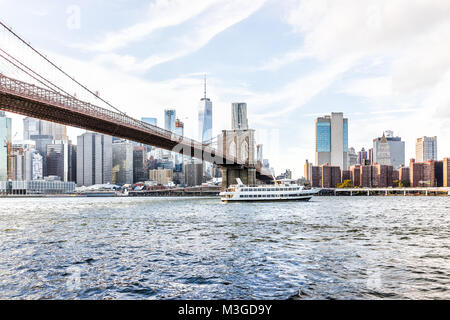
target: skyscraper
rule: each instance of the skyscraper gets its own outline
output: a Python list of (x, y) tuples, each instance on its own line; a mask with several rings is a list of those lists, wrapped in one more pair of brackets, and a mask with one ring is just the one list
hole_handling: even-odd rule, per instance
[(348, 149), (348, 158), (347, 163), (348, 167), (356, 165), (358, 162), (358, 155), (356, 153), (355, 149), (352, 147)]
[(175, 130), (176, 112), (176, 110), (172, 109), (166, 109), (164, 112), (165, 125), (165, 129), (169, 131), (174, 132)]
[(11, 118), (6, 117), (4, 112), (0, 110), (0, 181), (6, 181), (8, 178), (8, 163), (9, 149), (11, 148), (12, 130), (12, 125)]
[(76, 182), (76, 150), (74, 146), (68, 141), (55, 141), (54, 143), (47, 145), (47, 162), (46, 160), (47, 169), (46, 176), (57, 176), (64, 182)]
[(393, 131), (388, 130), (384, 131), (382, 137), (379, 137), (373, 140), (373, 162), (378, 164), (385, 165), (392, 165), (396, 170), (405, 164), (405, 142), (401, 140), (401, 137), (395, 137)]
[(232, 130), (248, 130), (247, 105), (246, 103), (232, 103)]
[(91, 132), (87, 132), (77, 138), (77, 186), (90, 186), (96, 184), (100, 184), (111, 183), (112, 179), (112, 137)]
[(120, 141), (112, 144), (113, 167), (112, 170), (112, 183), (120, 185), (129, 184), (133, 184), (133, 151), (134, 147), (132, 142), (126, 141)]
[(206, 78), (205, 76), (204, 93), (204, 97), (200, 100), (198, 114), (199, 136), (199, 140), (202, 142), (206, 142), (212, 140), (212, 104), (211, 99), (207, 98), (206, 89)]
[(59, 124), (50, 122), (43, 120), (27, 117), (23, 119), (24, 133), (24, 140), (30, 140), (32, 135), (45, 135), (52, 136), (56, 140), (68, 140), (67, 133), (67, 126)]
[(339, 166), (343, 170), (347, 170), (348, 166), (348, 119), (344, 118), (342, 113), (332, 113), (331, 116), (327, 115), (327, 116), (317, 118), (315, 122), (316, 140), (316, 144), (315, 163), (317, 167), (328, 163), (330, 166)]
[(425, 137), (418, 138), (416, 142), (416, 161), (419, 162), (424, 162), (430, 160), (438, 161), (437, 160), (437, 138), (436, 136), (432, 137), (428, 137), (424, 136)]
[(154, 118), (144, 117), (140, 119), (142, 120), (141, 121), (154, 126), (157, 126), (157, 118)]

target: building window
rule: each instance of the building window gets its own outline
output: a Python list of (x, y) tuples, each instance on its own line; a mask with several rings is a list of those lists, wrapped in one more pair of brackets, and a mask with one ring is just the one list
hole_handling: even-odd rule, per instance
[(317, 135), (316, 138), (316, 146), (317, 152), (331, 152), (331, 123), (329, 122), (318, 122), (316, 128)]

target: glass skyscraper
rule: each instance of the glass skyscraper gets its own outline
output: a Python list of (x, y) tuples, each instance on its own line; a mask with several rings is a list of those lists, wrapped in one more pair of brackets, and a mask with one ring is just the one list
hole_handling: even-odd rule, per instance
[(207, 98), (206, 91), (206, 79), (205, 77), (204, 92), (204, 97), (200, 100), (199, 107), (198, 117), (199, 133), (198, 139), (202, 142), (207, 142), (212, 140), (212, 104), (211, 99)]
[(172, 132), (175, 132), (176, 111), (177, 110), (171, 109), (166, 109), (164, 112), (165, 125), (165, 129)]
[(339, 166), (343, 170), (347, 170), (348, 166), (348, 119), (344, 118), (342, 113), (331, 113), (333, 114), (317, 118), (315, 122), (316, 140), (315, 164), (319, 166), (324, 164), (328, 164), (332, 166)]
[(141, 121), (154, 126), (157, 126), (157, 120), (156, 118), (152, 118), (145, 117), (141, 118)]
[(0, 181), (8, 181), (8, 144), (12, 143), (11, 138), (11, 124), (12, 126), (11, 118), (6, 117), (4, 112), (0, 110)]

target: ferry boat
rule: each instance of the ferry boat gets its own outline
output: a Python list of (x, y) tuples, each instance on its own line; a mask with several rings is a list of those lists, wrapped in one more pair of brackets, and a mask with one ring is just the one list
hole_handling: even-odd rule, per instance
[(272, 185), (247, 186), (243, 184), (241, 180), (237, 178), (237, 185), (232, 185), (225, 191), (220, 193), (221, 199), (224, 203), (232, 202), (273, 201), (308, 201), (321, 190), (319, 189), (305, 189), (305, 187), (297, 185), (294, 180), (290, 180), (286, 179), (282, 180), (274, 180), (274, 184)]

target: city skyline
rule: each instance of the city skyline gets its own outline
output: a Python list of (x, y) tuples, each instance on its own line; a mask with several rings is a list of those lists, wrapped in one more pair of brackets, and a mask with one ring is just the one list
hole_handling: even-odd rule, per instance
[[(448, 105), (450, 98), (446, 91), (450, 66), (441, 54), (446, 51), (449, 22), (445, 19), (449, 10), (449, 3), (436, 1), (433, 5), (420, 2), (401, 6), (402, 2), (379, 1), (375, 4), (361, 1), (347, 1), (345, 6), (314, 1), (289, 2), (261, 1), (230, 2), (225, 12), (221, 12), (222, 1), (199, 1), (188, 5), (181, 2), (133, 2), (133, 15), (122, 7), (132, 5), (117, 2), (110, 6), (103, 4), (104, 19), (112, 23), (98, 24), (91, 14), (99, 4), (83, 2), (74, 8), (68, 1), (36, 3), (29, 1), (20, 19), (15, 15), (12, 3), (2, 2), (5, 22), (44, 51), (66, 69), (116, 105), (122, 106), (134, 117), (158, 117), (158, 123), (163, 123), (162, 110), (173, 105), (182, 119), (186, 118), (185, 136), (197, 137), (196, 105), (202, 89), (202, 76), (207, 73), (209, 81), (209, 95), (214, 102), (214, 137), (221, 129), (228, 129), (230, 121), (229, 104), (234, 101), (245, 101), (248, 105), (250, 127), (256, 130), (258, 143), (264, 144), (265, 155), (278, 172), (291, 168), (296, 176), (302, 176), (304, 159), (314, 159), (313, 122), (315, 117), (341, 110), (351, 121), (349, 128), (349, 147), (368, 149), (372, 140), (384, 130), (391, 129), (406, 142), (406, 161), (414, 156), (418, 127), (422, 136), (438, 136), (440, 141), (448, 141), (450, 137)], [(416, 29), (411, 22), (420, 17), (426, 8), (427, 15), (423, 18), (430, 26), (426, 29)], [(450, 144), (441, 143), (438, 157), (450, 155)], [(45, 36), (50, 30), (57, 33), (58, 41), (48, 41)], [(70, 128), (68, 133), (73, 142), (79, 130)], [(39, 31), (31, 27), (37, 20), (42, 27)], [(325, 30), (337, 30), (332, 40)], [(207, 22), (196, 19), (200, 14), (208, 16)], [(339, 27), (342, 21), (347, 21), (348, 29)], [(269, 138), (277, 135), (277, 147)], [(260, 36), (260, 28), (264, 28), (264, 42)], [(76, 17), (77, 7), (80, 13), (78, 26)], [(190, 41), (178, 41), (189, 35)], [(169, 54), (175, 45), (177, 54)], [(166, 45), (157, 41), (166, 38)], [(119, 85), (114, 82), (118, 78), (122, 79)], [(12, 114), (13, 119), (21, 118)], [(127, 19), (122, 19), (126, 11)]]

